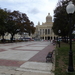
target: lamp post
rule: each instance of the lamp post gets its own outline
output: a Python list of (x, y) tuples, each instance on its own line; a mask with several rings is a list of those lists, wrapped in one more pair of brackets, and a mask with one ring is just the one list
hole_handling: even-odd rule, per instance
[(69, 25), (70, 29), (69, 35), (70, 41), (70, 46), (69, 57), (69, 61), (68, 72), (73, 72), (74, 71), (73, 64), (73, 58), (72, 45), (72, 25), (71, 27), (72, 23), (72, 14), (74, 13), (75, 9), (75, 7), (73, 3), (71, 2), (73, 1), (70, 1), (67, 6), (66, 9), (67, 14), (69, 14), (69, 21), (70, 27)]
[[(58, 30), (59, 35), (61, 32), (61, 30)], [(59, 39), (59, 48), (60, 46), (60, 37)]]

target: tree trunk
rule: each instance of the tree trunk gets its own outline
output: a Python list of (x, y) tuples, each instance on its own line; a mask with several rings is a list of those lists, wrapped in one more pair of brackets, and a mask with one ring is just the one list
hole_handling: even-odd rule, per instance
[(2, 42), (5, 43), (4, 35), (2, 35)]
[(11, 40), (10, 38), (11, 42), (13, 42), (13, 40), (14, 34), (11, 34)]
[(68, 35), (67, 37), (67, 44), (68, 42)]

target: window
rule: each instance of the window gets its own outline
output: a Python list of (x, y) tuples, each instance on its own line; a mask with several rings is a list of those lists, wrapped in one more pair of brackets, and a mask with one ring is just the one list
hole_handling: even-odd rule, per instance
[(48, 34), (50, 34), (50, 29), (48, 29)]
[(47, 34), (47, 29), (45, 29), (45, 34)]
[(41, 28), (40, 30), (40, 36), (41, 34)]

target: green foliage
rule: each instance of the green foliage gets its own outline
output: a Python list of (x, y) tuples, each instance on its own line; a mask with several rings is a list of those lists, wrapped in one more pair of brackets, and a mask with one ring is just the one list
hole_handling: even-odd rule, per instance
[(22, 13), (18, 11), (12, 11), (14, 12), (8, 11), (6, 8), (5, 10), (1, 9), (0, 10), (0, 35), (3, 36), (3, 40), (4, 38), (5, 33), (7, 33), (7, 32), (11, 34), (11, 41), (12, 41), (15, 34), (20, 33), (18, 34), (23, 34), (25, 32), (30, 33), (28, 34), (34, 33), (35, 29), (34, 24), (32, 21), (31, 22), (25, 13)]
[[(4, 36), (7, 29), (6, 26), (7, 14), (7, 12), (2, 9), (0, 9), (0, 35)], [(3, 38), (4, 38), (4, 37), (3, 36)]]
[[(58, 3), (58, 4), (54, 11), (54, 20), (53, 27), (52, 28), (55, 34), (61, 36), (68, 36), (69, 34), (69, 17), (66, 11), (66, 7), (68, 3), (70, 0), (60, 0)], [(74, 30), (75, 18), (75, 12), (72, 17), (73, 21), (72, 22), (72, 26)], [(61, 33), (59, 35), (58, 30), (61, 30)], [(75, 3), (75, 1), (73, 0), (73, 3)]]
[(28, 21), (25, 23), (28, 25), (25, 26), (26, 30), (26, 32), (28, 32), (30, 36), (31, 32), (33, 34), (35, 31), (34, 23), (31, 21), (32, 22)]

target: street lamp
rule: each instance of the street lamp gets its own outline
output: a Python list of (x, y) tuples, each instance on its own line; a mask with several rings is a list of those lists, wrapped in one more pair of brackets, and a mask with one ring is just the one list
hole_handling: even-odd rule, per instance
[[(58, 30), (59, 35), (61, 32), (61, 30)], [(60, 37), (59, 39), (59, 48), (60, 46)]]
[(74, 13), (75, 9), (75, 7), (73, 3), (71, 2), (73, 1), (70, 1), (67, 6), (66, 9), (67, 14), (69, 14), (69, 21), (70, 27), (69, 25), (70, 29), (69, 37), (70, 39), (70, 46), (69, 57), (69, 61), (68, 72), (74, 72), (73, 63), (73, 58), (72, 45), (72, 25), (71, 27), (72, 23), (72, 14)]
[(58, 33), (61, 33), (61, 30), (58, 30)]

